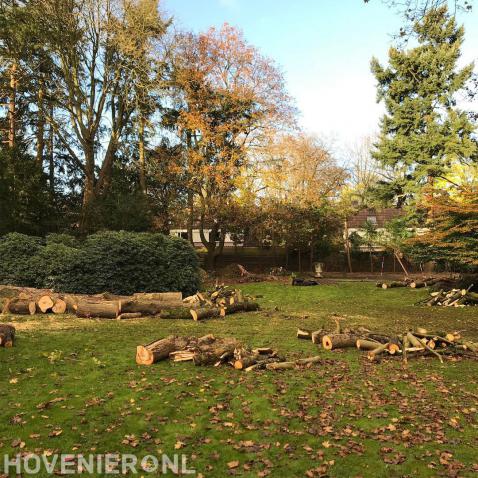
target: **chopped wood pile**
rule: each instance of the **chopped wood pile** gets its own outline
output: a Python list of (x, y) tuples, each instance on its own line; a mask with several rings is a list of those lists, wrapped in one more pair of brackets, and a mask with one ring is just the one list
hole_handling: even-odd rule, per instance
[(430, 293), (430, 296), (419, 303), (429, 306), (461, 307), (470, 306), (478, 306), (478, 293), (472, 292), (469, 290), (474, 286), (471, 286), (467, 289), (460, 289), (442, 290)]
[(14, 346), (15, 336), (15, 332), (16, 332), (15, 328), (11, 325), (7, 324), (0, 324), (0, 347), (4, 347), (8, 348)]
[[(259, 305), (249, 296), (244, 296), (240, 290), (221, 285), (211, 291), (203, 293), (198, 293), (183, 300), (182, 292), (146, 293), (138, 293), (131, 296), (120, 296), (108, 293), (94, 295), (60, 294), (48, 290), (32, 289), (19, 289), (9, 288), (9, 296), (4, 302), (2, 313), (16, 315), (53, 314), (71, 314), (81, 318), (132, 319), (150, 316), (159, 316), (160, 318), (198, 320), (216, 317), (223, 317), (232, 313), (254, 311), (259, 309)], [(15, 295), (11, 295), (11, 289), (15, 291)]]
[(241, 290), (228, 287), (224, 285), (216, 285), (215, 289), (205, 292), (199, 292), (191, 296), (184, 299), (183, 303), (191, 307), (189, 313), (195, 321), (201, 320), (214, 317), (223, 317), (234, 313), (255, 311), (259, 309), (259, 304), (255, 302), (253, 297), (244, 295)]
[(340, 322), (341, 318), (335, 318), (336, 324), (336, 331), (328, 332), (323, 329), (315, 331), (303, 329), (297, 329), (297, 335), (298, 339), (310, 340), (327, 350), (354, 348), (367, 352), (367, 358), (372, 361), (383, 355), (402, 357), (405, 363), (412, 357), (427, 355), (433, 355), (443, 362), (443, 356), (468, 356), (478, 359), (478, 343), (464, 340), (458, 332), (450, 333), (443, 332), (433, 333), (421, 328), (414, 331), (408, 331), (400, 335), (391, 335), (374, 332), (362, 327), (356, 329), (342, 328)]
[(294, 361), (287, 361), (271, 348), (259, 348), (251, 349), (243, 346), (240, 342), (233, 338), (218, 338), (210, 334), (199, 338), (195, 337), (189, 337), (171, 336), (157, 340), (149, 344), (138, 346), (136, 353), (136, 363), (142, 365), (151, 365), (162, 360), (169, 359), (174, 362), (192, 361), (196, 366), (213, 366), (228, 365), (238, 370), (242, 370), (246, 372), (265, 369), (270, 370), (279, 370), (295, 368), (297, 366), (307, 366), (321, 361), (320, 357), (305, 358)]

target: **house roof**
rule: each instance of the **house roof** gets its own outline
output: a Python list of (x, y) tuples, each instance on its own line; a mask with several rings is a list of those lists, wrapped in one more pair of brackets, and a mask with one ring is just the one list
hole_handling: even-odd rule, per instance
[(380, 228), (385, 226), (384, 225), (391, 220), (404, 215), (403, 209), (397, 208), (390, 208), (376, 209), (371, 208), (367, 209), (363, 209), (354, 215), (348, 218), (348, 228), (359, 228), (363, 227), (366, 221), (371, 217), (376, 217), (376, 226)]

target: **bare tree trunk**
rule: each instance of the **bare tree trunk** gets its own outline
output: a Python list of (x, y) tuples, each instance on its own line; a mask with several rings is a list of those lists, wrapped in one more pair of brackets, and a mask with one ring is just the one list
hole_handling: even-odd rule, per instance
[(349, 235), (348, 228), (348, 224), (347, 220), (345, 220), (344, 225), (345, 246), (345, 251), (346, 251), (348, 266), (350, 274), (351, 273), (353, 272), (351, 259), (350, 248)]
[(38, 94), (37, 95), (38, 106), (38, 111), (36, 139), (37, 139), (36, 160), (39, 169), (43, 169), (43, 163), (45, 143), (45, 136), (44, 138), (45, 129), (44, 99), (45, 92), (44, 87), (44, 80), (42, 72), (40, 71)]
[(89, 225), (89, 217), (91, 212), (90, 210), (95, 198), (95, 174), (94, 153), (93, 142), (90, 147), (85, 149), (85, 174), (83, 192), (83, 200), (80, 223), (80, 232), (86, 233)]
[(145, 141), (144, 137), (145, 129), (145, 120), (144, 116), (140, 114), (138, 122), (139, 151), (139, 173), (140, 187), (142, 192), (146, 195), (147, 190), (146, 183), (145, 160)]
[(314, 269), (313, 265), (314, 263), (314, 242), (315, 241), (311, 240), (310, 247), (310, 269), (313, 273)]
[(10, 72), (10, 94), (8, 108), (8, 121), (9, 125), (8, 132), (8, 144), (11, 149), (15, 146), (16, 130), (16, 100), (17, 82), (16, 75), (17, 69), (17, 65), (15, 62), (11, 65)]
[(194, 246), (193, 230), (194, 222), (194, 193), (190, 188), (188, 191), (187, 203), (188, 201), (188, 210), (187, 229), (187, 233), (188, 241)]
[[(49, 129), (48, 148), (48, 157), (49, 179), (50, 194), (53, 196), (55, 192), (55, 175), (54, 152), (54, 129), (51, 124)], [(50, 117), (53, 118), (54, 112), (54, 108), (52, 104), (50, 106)]]

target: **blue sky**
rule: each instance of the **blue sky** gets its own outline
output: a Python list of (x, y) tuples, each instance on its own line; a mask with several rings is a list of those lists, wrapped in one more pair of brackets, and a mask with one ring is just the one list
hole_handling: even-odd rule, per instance
[[(391, 43), (391, 35), (399, 29), (402, 20), (379, 0), (371, 0), (367, 5), (358, 0), (163, 0), (163, 8), (175, 17), (175, 23), (182, 28), (203, 31), (212, 25), (218, 26), (227, 22), (242, 29), (247, 40), (259, 48), (261, 52), (274, 59), (284, 72), (290, 94), (295, 98), (303, 128), (332, 142), (340, 150), (377, 130), (379, 118), (383, 111), (382, 106), (376, 104), (375, 82), (369, 67), (372, 55), (386, 62), (388, 48)], [(478, 6), (473, 13), (459, 16), (459, 20), (464, 23), (467, 31), (464, 49), (464, 61), (478, 60)]]

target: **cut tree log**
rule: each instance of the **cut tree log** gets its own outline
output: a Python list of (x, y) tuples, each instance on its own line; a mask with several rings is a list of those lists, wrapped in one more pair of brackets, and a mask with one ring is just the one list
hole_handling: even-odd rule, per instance
[(242, 370), (247, 368), (255, 364), (256, 364), (259, 359), (260, 355), (255, 353), (251, 353), (234, 361), (234, 365), (233, 363), (234, 368), (238, 370)]
[(52, 312), (55, 314), (65, 314), (67, 310), (67, 304), (65, 300), (59, 298), (59, 299), (56, 300), (52, 308)]
[(77, 307), (78, 301), (78, 297), (73, 295), (66, 295), (61, 298), (65, 301), (67, 308), (67, 312), (71, 314), (76, 314)]
[(274, 362), (266, 364), (265, 368), (268, 370), (278, 370), (291, 369), (295, 368), (296, 364), (295, 362)]
[(0, 324), (0, 346), (3, 347), (9, 348), (14, 346), (15, 337), (15, 333), (16, 331), (14, 326), (7, 324)]
[(175, 336), (169, 336), (165, 338), (158, 340), (146, 345), (137, 346), (136, 357), (136, 363), (142, 365), (151, 365), (161, 360), (167, 359), (172, 352), (174, 352), (186, 349), (191, 340), (190, 338), (187, 338)]
[(200, 347), (198, 352), (194, 356), (194, 364), (198, 366), (207, 365), (213, 365), (222, 360), (225, 355), (233, 355), (235, 349), (242, 348), (241, 344), (235, 339), (222, 339), (221, 341), (217, 340), (211, 344)]
[(408, 283), (404, 282), (391, 282), (389, 283), (383, 283), (382, 285), (382, 289), (396, 288), (401, 287), (406, 287)]
[[(140, 313), (145, 316), (152, 315), (159, 315), (162, 309), (165, 308), (164, 304), (157, 300), (151, 300), (135, 299), (131, 300), (119, 300), (119, 313)], [(181, 301), (178, 306), (180, 307), (183, 305)]]
[(194, 321), (198, 321), (203, 320), (209, 318), (220, 317), (222, 309), (220, 309), (216, 307), (201, 307), (203, 308), (195, 309), (190, 309), (190, 315), (193, 319)]
[(6, 314), (23, 315), (34, 315), (36, 312), (36, 305), (34, 301), (21, 299), (8, 299), (3, 309), (2, 313)]
[(360, 338), (355, 335), (351, 334), (337, 334), (333, 335), (324, 335), (322, 338), (322, 345), (325, 350), (330, 350), (343, 348), (356, 347), (356, 341)]
[(43, 295), (38, 299), (37, 303), (37, 307), (42, 313), (46, 313), (51, 310), (55, 303), (51, 295)]
[(181, 292), (164, 292), (160, 293), (135, 293), (133, 298), (143, 301), (151, 301), (170, 302), (175, 303), (183, 301), (183, 297)]
[(362, 350), (375, 350), (380, 344), (380, 342), (378, 342), (370, 340), (363, 339), (359, 339), (356, 341), (356, 345), (357, 349)]
[(312, 336), (312, 332), (311, 330), (298, 328), (297, 331), (297, 337), (298, 339), (311, 340)]
[(278, 357), (272, 357), (270, 358), (266, 358), (257, 362), (257, 363), (248, 367), (244, 369), (245, 372), (249, 372), (257, 370), (261, 370), (266, 368), (267, 364), (276, 363), (281, 362), (281, 359)]
[(409, 287), (413, 289), (424, 288), (426, 285), (426, 283), (421, 281), (414, 281), (410, 283)]
[(475, 353), (478, 353), (478, 345), (477, 343), (473, 343), (468, 341), (463, 342), (463, 344), (466, 348)]
[(383, 353), (388, 350), (389, 343), (385, 344), (382, 344), (377, 347), (373, 350), (372, 350), (367, 353), (367, 358), (372, 361), (376, 359), (377, 356)]
[(257, 302), (249, 301), (244, 301), (242, 302), (237, 302), (233, 304), (226, 307), (225, 310), (225, 315), (230, 315), (239, 312), (250, 312), (259, 310), (259, 305)]
[(387, 345), (387, 349), (390, 355), (394, 355), (399, 352), (400, 352), (400, 347), (398, 344), (391, 342), (388, 344)]
[(313, 332), (312, 331), (311, 337), (312, 343), (320, 345), (322, 344), (322, 337), (328, 333), (323, 329), (321, 329)]
[(425, 346), (425, 344), (412, 334), (413, 333), (408, 332), (407, 335), (408, 342), (414, 347), (421, 348), (419, 347), (424, 348)]
[(161, 319), (185, 320), (191, 320), (192, 316), (189, 307), (178, 307), (176, 308), (166, 309), (161, 311), (160, 316)]
[(120, 313), (119, 301), (109, 301), (93, 302), (84, 300), (80, 300), (77, 305), (76, 313), (78, 317), (83, 318), (89, 318), (93, 317), (100, 318), (116, 319)]
[(143, 317), (141, 316), (143, 315), (139, 312), (135, 312), (131, 313), (124, 313), (120, 314), (117, 316), (117, 320), (134, 319)]
[(296, 363), (298, 365), (307, 365), (316, 363), (320, 363), (322, 359), (321, 358), (320, 356), (312, 356), (314, 357), (310, 357), (296, 360), (295, 364)]

